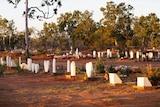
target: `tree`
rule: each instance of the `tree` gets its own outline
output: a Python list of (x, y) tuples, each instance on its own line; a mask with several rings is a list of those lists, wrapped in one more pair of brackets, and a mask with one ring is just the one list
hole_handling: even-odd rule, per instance
[[(48, 10), (49, 11), (45, 12), (43, 10), (36, 6), (34, 7), (28, 7), (28, 0), (25, 1), (26, 5), (26, 9), (24, 13), (25, 15), (25, 23), (26, 21), (25, 26), (25, 49), (26, 61), (29, 56), (29, 48), (28, 50), (29, 46), (29, 42), (28, 37), (29, 39), (28, 34), (28, 17), (30, 18), (34, 18), (36, 17), (38, 19), (44, 19), (42, 18), (46, 19), (51, 18), (55, 15), (54, 14), (57, 14), (57, 8), (61, 6), (61, 0), (42, 0), (42, 4), (41, 5), (42, 7), (47, 6)], [(7, 0), (8, 2), (14, 5), (15, 5), (15, 7), (18, 5), (21, 0)], [(50, 14), (50, 8), (48, 7), (52, 7), (53, 11), (52, 10), (53, 14), (51, 14), (51, 17)], [(35, 16), (36, 11), (40, 12), (41, 14)]]
[(101, 23), (103, 24), (106, 29), (108, 33), (108, 34), (105, 35), (112, 38), (113, 38), (118, 42), (118, 46), (122, 48), (126, 47), (126, 45), (127, 41), (131, 39), (133, 35), (133, 29), (132, 31), (133, 21), (132, 23), (133, 13), (131, 12), (133, 9), (134, 8), (130, 5), (126, 5), (125, 3), (119, 3), (117, 6), (112, 0), (111, 2), (107, 2), (107, 4), (105, 8), (103, 7), (102, 6), (101, 10), (104, 16), (105, 17), (101, 19)]

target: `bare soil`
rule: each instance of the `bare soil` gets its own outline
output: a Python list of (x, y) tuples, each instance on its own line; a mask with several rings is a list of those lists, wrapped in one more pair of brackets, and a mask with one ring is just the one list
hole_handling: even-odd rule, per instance
[[(126, 84), (114, 86), (109, 85), (107, 79), (106, 81), (103, 77), (95, 80), (72, 79), (65, 79), (65, 73), (60, 73), (54, 76), (51, 72), (45, 74), (42, 67), (41, 70), (38, 74), (31, 73), (30, 71), (24, 71), (21, 74), (17, 73), (15, 69), (11, 68), (7, 68), (3, 77), (0, 77), (0, 107), (136, 107), (156, 107), (160, 106), (160, 89), (156, 88), (157, 89), (143, 90), (138, 90), (133, 88), (133, 85), (129, 84)], [(148, 64), (152, 64), (153, 67), (160, 67), (160, 62), (136, 62), (132, 60), (122, 60), (124, 61), (118, 60), (119, 61), (113, 60), (104, 60), (105, 65), (121, 65), (140, 66), (142, 67)], [(95, 63), (95, 59), (83, 59), (79, 60), (75, 60), (77, 66), (81, 66), (87, 62), (92, 61)], [(58, 72), (62, 70), (65, 72), (66, 60), (57, 60), (57, 66), (62, 67)], [(137, 74), (133, 74), (128, 80), (136, 82), (136, 78)], [(34, 60), (34, 62), (42, 62), (42, 58), (41, 60)], [(129, 80), (133, 77), (134, 79)]]

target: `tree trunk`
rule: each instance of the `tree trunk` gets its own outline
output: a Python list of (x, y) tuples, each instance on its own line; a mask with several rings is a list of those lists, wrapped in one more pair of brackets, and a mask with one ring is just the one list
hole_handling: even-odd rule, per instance
[(25, 56), (27, 62), (27, 58), (29, 57), (29, 45), (28, 32), (28, 0), (26, 0), (26, 6), (25, 19)]

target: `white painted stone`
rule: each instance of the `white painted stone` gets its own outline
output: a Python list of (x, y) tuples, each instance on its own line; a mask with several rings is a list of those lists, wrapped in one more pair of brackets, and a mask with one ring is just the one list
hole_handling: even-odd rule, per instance
[(32, 60), (33, 59), (29, 58), (27, 59), (28, 69), (30, 72), (32, 69)]
[(130, 58), (133, 59), (134, 58), (134, 54), (133, 51), (130, 51)]
[(148, 54), (148, 58), (151, 59), (153, 58), (153, 52), (149, 52)]
[(50, 64), (49, 60), (44, 60), (44, 71), (47, 72), (49, 71), (49, 64)]
[(6, 56), (6, 66), (9, 66), (9, 56)]
[(137, 86), (146, 87), (151, 87), (152, 85), (148, 78), (149, 77), (137, 77)]
[(122, 84), (122, 81), (116, 73), (109, 73), (109, 82), (112, 84)]
[(93, 58), (96, 58), (96, 51), (93, 51)]
[(6, 63), (3, 59), (3, 57), (1, 57), (0, 61), (1, 59), (1, 65), (7, 64)]
[(18, 62), (20, 66), (21, 62), (21, 57), (19, 57), (19, 62)]
[(35, 63), (32, 63), (32, 65), (31, 69), (32, 67), (31, 71), (34, 72), (35, 70)]
[(71, 68), (70, 64), (70, 60), (67, 60), (67, 72), (70, 72)]
[(110, 56), (110, 49), (107, 49), (107, 58), (111, 57)]
[(128, 58), (128, 51), (125, 51), (125, 57)]
[(136, 58), (139, 59), (140, 53), (138, 50), (136, 53)]
[(35, 73), (38, 73), (39, 71), (39, 64), (35, 64), (34, 66), (35, 70)]
[(21, 69), (25, 69), (28, 70), (28, 65), (25, 63), (21, 63), (23, 64), (20, 64)]
[(93, 74), (93, 63), (91, 62), (87, 63), (86, 64), (86, 71), (87, 77), (91, 78)]
[(101, 58), (101, 52), (96, 53), (98, 54), (98, 58)]
[(9, 66), (13, 67), (16, 67), (17, 66), (14, 60), (11, 60), (11, 65)]
[(53, 73), (56, 73), (56, 59), (54, 57), (53, 62)]
[(72, 61), (71, 64), (71, 76), (76, 76), (76, 68), (75, 61)]

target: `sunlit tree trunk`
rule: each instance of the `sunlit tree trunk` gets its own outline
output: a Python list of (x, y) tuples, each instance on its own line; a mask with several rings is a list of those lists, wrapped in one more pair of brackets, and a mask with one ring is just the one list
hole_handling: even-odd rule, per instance
[(25, 18), (25, 56), (27, 62), (27, 58), (29, 57), (29, 46), (28, 33), (28, 0), (26, 0), (26, 5)]

